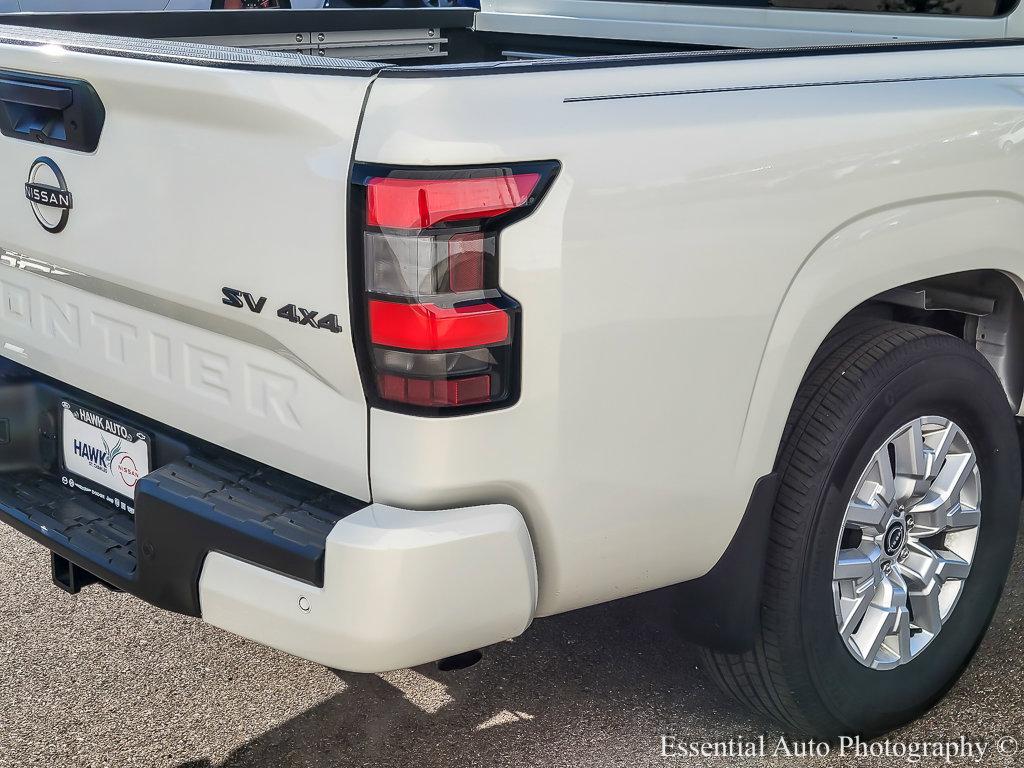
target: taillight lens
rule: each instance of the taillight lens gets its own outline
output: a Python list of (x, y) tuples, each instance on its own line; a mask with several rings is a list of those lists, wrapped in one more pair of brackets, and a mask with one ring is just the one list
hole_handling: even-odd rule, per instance
[(353, 325), (363, 338), (362, 360), (368, 393), (376, 406), (427, 415), (448, 414), (511, 404), (519, 394), (520, 305), (502, 291), (498, 283), (498, 244), (501, 228), (527, 215), (537, 204), (557, 174), (558, 163), (550, 162), (455, 170), (394, 168), (356, 164), (354, 180), (354, 251), (360, 255), (353, 274), (354, 306), (363, 308)]
[(491, 218), (508, 213), (527, 204), (542, 179), (538, 172), (503, 172), (508, 169), (494, 169), (498, 173), (473, 177), (451, 178), (408, 178), (397, 176), (377, 177), (369, 180), (367, 202), (367, 225), (379, 227), (405, 229), (427, 229), (440, 224), (474, 219)]

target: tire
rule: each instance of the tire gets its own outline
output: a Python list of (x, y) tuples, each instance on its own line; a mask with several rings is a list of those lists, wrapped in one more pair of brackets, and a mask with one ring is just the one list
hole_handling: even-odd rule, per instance
[[(1016, 539), (1021, 496), (1021, 458), (1014, 417), (999, 381), (985, 359), (964, 341), (929, 328), (874, 322), (832, 334), (811, 366), (796, 396), (777, 459), (780, 487), (772, 515), (758, 629), (753, 649), (740, 655), (704, 650), (705, 669), (721, 688), (754, 711), (778, 722), (787, 732), (826, 739), (847, 735), (878, 736), (919, 716), (947, 692), (972, 658), (993, 616), (1006, 579)], [(869, 463), (880, 467), (883, 448), (897, 465), (887, 441), (918, 418), (935, 416), (956, 424), (977, 458), (977, 474), (962, 487), (981, 491), (969, 575), (956, 586), (958, 598), (929, 642), (930, 633), (905, 633), (889, 644), (901, 650), (923, 645), (912, 657), (909, 651), (891, 668), (874, 668), (858, 658), (840, 633), (837, 617), (840, 586), (833, 585), (841, 549), (851, 545), (847, 510), (854, 492), (863, 489)], [(893, 663), (887, 646), (879, 648), (871, 664)], [(907, 615), (928, 625), (924, 610), (910, 608)], [(909, 560), (884, 562), (897, 574)], [(882, 558), (890, 550), (882, 529)], [(906, 547), (916, 543), (905, 526)], [(895, 500), (887, 514), (900, 515)], [(942, 546), (948, 539), (923, 539)]]

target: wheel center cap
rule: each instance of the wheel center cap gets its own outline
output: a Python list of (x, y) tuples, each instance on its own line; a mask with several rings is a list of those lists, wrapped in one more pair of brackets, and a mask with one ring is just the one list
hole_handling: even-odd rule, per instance
[(882, 545), (883, 549), (887, 556), (894, 557), (901, 551), (906, 542), (906, 529), (905, 524), (898, 520), (891, 523), (884, 534)]

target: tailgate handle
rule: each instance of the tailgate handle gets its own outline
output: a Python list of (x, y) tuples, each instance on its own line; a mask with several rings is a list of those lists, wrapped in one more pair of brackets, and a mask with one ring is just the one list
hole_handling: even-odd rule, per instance
[(89, 152), (95, 151), (105, 119), (104, 107), (94, 89), (85, 81), (0, 70), (0, 133), (7, 137), (75, 150)]
[(73, 100), (73, 93), (69, 88), (5, 79), (0, 79), (0, 100), (6, 105), (15, 105), (43, 109), (63, 111), (70, 106)]

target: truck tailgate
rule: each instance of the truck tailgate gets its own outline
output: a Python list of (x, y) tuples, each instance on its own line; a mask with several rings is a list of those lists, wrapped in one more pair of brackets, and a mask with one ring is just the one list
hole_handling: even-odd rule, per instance
[(73, 149), (33, 134), (0, 136), (0, 355), (144, 416), (350, 496), (368, 500), (367, 410), (349, 330), (346, 213), (351, 154), (361, 108), (374, 68), (357, 62), (328, 62), (307, 57), (0, 27), (0, 73), (9, 123), (48, 117), (47, 109), (60, 111), (62, 77), (89, 85), (104, 107), (89, 120), (103, 123), (96, 146)]

